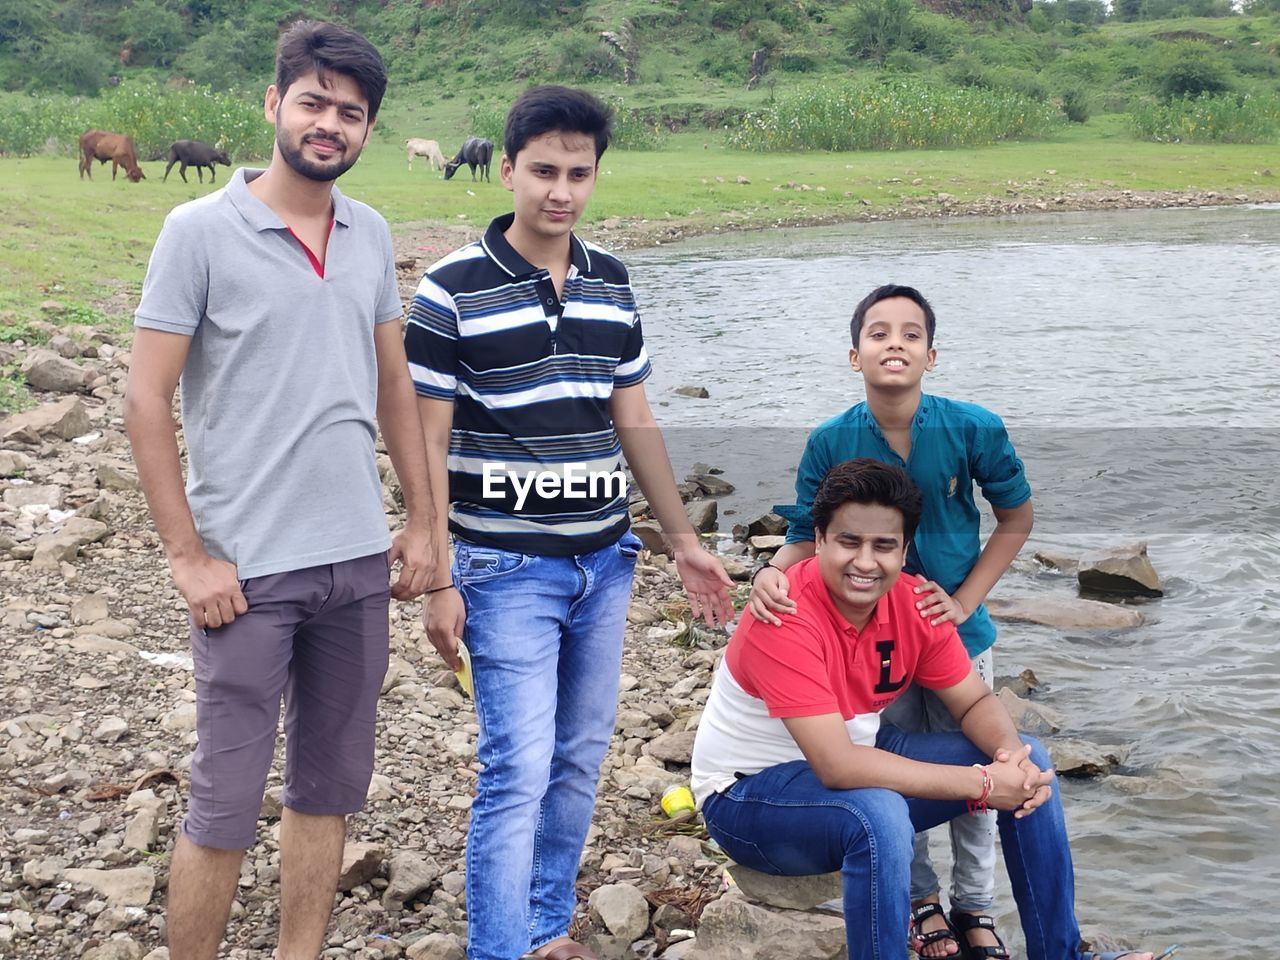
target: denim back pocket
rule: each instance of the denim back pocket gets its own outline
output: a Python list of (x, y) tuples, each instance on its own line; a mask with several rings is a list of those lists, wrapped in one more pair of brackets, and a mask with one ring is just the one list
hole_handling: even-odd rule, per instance
[(463, 584), (478, 584), (494, 580), (514, 573), (526, 567), (531, 559), (530, 555), (462, 542), (458, 542), (455, 547), (455, 562), (456, 580)]

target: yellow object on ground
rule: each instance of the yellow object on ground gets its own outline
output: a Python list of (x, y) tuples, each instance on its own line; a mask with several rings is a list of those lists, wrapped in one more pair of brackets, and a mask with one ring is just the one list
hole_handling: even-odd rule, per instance
[(668, 817), (674, 818), (683, 813), (693, 813), (696, 808), (695, 800), (689, 788), (684, 785), (673, 785), (665, 790), (661, 799), (661, 806)]
[(465, 693), (474, 700), (474, 688), (471, 670), (471, 660), (468, 648), (461, 638), (457, 638), (457, 651), (462, 666), (454, 673)]

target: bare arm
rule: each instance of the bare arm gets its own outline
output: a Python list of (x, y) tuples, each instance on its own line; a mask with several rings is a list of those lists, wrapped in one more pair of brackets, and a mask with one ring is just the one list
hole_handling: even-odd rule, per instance
[[(922, 763), (874, 747), (852, 744), (840, 715), (833, 713), (815, 717), (789, 718), (783, 721), (821, 782), (830, 789), (887, 788), (905, 796), (943, 800), (977, 800), (983, 789), (982, 771), (970, 766)], [(991, 709), (1004, 710), (973, 670), (958, 684), (937, 694), (959, 715), (965, 734), (994, 760), (987, 767), (993, 782), (988, 803), (995, 808), (1028, 813), (1050, 796), (1046, 786), (1053, 774), (1036, 770), (1026, 759), (1029, 747), (1022, 745), (1006, 713), (1002, 723)]]
[(178, 427), (171, 414), (172, 399), (189, 350), (190, 337), (149, 329), (138, 329), (135, 334), (125, 398), (125, 421), (141, 485), (171, 568), (175, 583), (187, 602), (196, 626), (202, 629), (220, 627), (248, 609), (238, 584), (236, 567), (232, 563), (209, 556), (199, 535), (184, 490), (176, 432)]
[(461, 666), (457, 651), (457, 638), (461, 637), (465, 624), (465, 608), (459, 591), (448, 586), (451, 577), (448, 550), (448, 510), (449, 506), (448, 455), (454, 409), (453, 401), (419, 397), (417, 401), (425, 445), (434, 528), (435, 566), (436, 573), (431, 586), (432, 591), (424, 599), (423, 621), (429, 640), (450, 668), (456, 671)]
[(921, 598), (919, 609), (922, 616), (931, 618), (934, 624), (948, 622), (963, 623), (985, 599), (991, 590), (1008, 569), (1029, 536), (1034, 522), (1034, 511), (1030, 500), (1014, 508), (992, 508), (998, 522), (978, 560), (960, 587), (950, 597), (936, 582), (928, 581), (915, 588), (916, 594), (930, 594)]
[(708, 624), (726, 623), (733, 618), (733, 609), (728, 590), (732, 583), (719, 560), (705, 551), (685, 512), (662, 435), (648, 403), (643, 384), (615, 389), (610, 400), (610, 410), (628, 465), (673, 548), (678, 571), (687, 591), (694, 618), (704, 613)]
[(378, 373), (377, 420), (404, 495), (407, 514), (406, 528), (394, 537), (391, 553), (392, 562), (401, 561), (401, 571), (392, 593), (397, 599), (406, 600), (419, 596), (429, 585), (436, 568), (437, 556), (434, 544), (435, 522), (428, 460), (415, 392), (406, 361), (399, 322), (384, 322), (374, 327), (374, 342)]

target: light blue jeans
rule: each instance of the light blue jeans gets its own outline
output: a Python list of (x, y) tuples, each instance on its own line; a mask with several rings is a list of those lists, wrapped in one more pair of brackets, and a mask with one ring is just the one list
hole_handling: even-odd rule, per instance
[[(884, 788), (833, 790), (824, 786), (804, 759), (778, 765), (742, 779), (704, 801), (702, 813), (710, 834), (735, 861), (762, 872), (787, 876), (842, 871), (843, 903), (850, 960), (900, 960), (904, 956), (910, 911), (909, 891), (912, 844), (915, 833), (951, 820), (965, 811), (965, 803), (904, 797)], [(1029, 960), (1084, 960), (1074, 909), (1074, 876), (1057, 781), (1049, 800), (1021, 820), (1004, 811), (997, 816), (1006, 867), (1018, 907)], [(892, 726), (881, 726), (876, 747), (924, 763), (966, 765), (989, 760), (961, 733), (908, 734)], [(1044, 770), (1050, 766), (1049, 756), (1038, 742), (1024, 735), (1023, 742), (1032, 744), (1031, 761)]]
[(561, 557), (515, 553), (459, 541), (456, 545), (453, 573), (468, 612), (463, 637), (470, 651), (480, 730), (477, 753), (482, 766), (472, 807), (466, 854), (469, 960), (511, 960), (567, 933), (576, 903), (575, 885), (581, 853), (592, 817), (599, 770), (614, 727), (624, 631), (639, 540), (628, 531), (617, 543), (585, 555)]
[[(950, 906), (969, 913), (990, 913), (994, 898), (994, 875), (996, 860), (996, 817), (993, 811), (981, 816), (961, 815), (948, 823), (952, 853)], [(913, 683), (882, 713), (881, 721), (910, 733), (957, 732), (959, 726), (936, 694)], [(916, 902), (940, 892), (941, 886), (930, 857), (928, 832), (922, 831), (915, 836), (911, 872), (910, 900)], [(990, 689), (993, 677), (993, 657), (991, 648), (971, 660), (974, 669)]]

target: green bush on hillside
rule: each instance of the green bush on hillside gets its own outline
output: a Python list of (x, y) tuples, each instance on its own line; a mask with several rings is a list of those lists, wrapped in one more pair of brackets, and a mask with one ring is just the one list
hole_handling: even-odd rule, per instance
[(1169, 100), (1218, 94), (1230, 90), (1229, 69), (1218, 52), (1205, 43), (1198, 41), (1180, 41), (1163, 47), (1157, 52), (1150, 69), (1150, 75), (1157, 92)]
[(1280, 141), (1280, 96), (1256, 97), (1248, 95), (1205, 95), (1193, 98), (1186, 98), (1159, 103), (1148, 102), (1131, 112), (1131, 131), (1140, 138), (1170, 143), (1271, 143)]
[(860, 150), (972, 146), (1005, 140), (1042, 136), (1059, 125), (1062, 117), (1053, 107), (1009, 91), (931, 86), (916, 79), (900, 78), (878, 82), (823, 85), (781, 98), (764, 110), (748, 114), (729, 130), (728, 140), (731, 146), (754, 150)]

